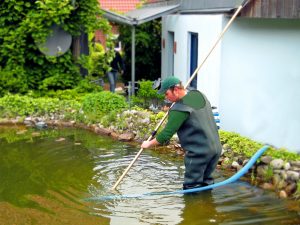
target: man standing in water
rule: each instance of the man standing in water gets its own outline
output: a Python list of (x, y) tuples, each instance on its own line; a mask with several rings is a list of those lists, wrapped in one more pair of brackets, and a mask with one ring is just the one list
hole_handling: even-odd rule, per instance
[(212, 174), (217, 165), (222, 149), (217, 128), (212, 111), (211, 106), (204, 94), (196, 90), (187, 92), (182, 85), (180, 80), (177, 78), (172, 76), (163, 80), (159, 93), (164, 94), (166, 99), (175, 103), (173, 107), (170, 110), (167, 123), (164, 129), (153, 139), (142, 143), (141, 148), (149, 148), (161, 144), (166, 144), (176, 132), (177, 132), (181, 145), (185, 151), (185, 156), (184, 160), (185, 166), (185, 174), (183, 186), (183, 189), (190, 189), (209, 185), (215, 183)]

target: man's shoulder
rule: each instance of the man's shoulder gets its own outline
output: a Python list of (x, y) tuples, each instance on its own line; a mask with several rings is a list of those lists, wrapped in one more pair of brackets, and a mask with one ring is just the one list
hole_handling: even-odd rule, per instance
[(205, 104), (206, 101), (205, 98), (204, 94), (197, 90), (192, 90), (187, 93), (187, 94), (182, 100), (183, 104), (187, 105), (193, 108), (198, 108), (196, 109), (202, 108)]

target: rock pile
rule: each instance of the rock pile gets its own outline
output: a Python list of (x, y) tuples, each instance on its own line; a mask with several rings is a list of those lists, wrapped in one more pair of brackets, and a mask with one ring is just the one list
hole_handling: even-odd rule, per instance
[[(272, 190), (279, 194), (280, 198), (285, 198), (289, 196), (293, 196), (297, 191), (297, 186), (300, 182), (300, 161), (294, 161), (286, 162), (281, 159), (274, 159), (270, 156), (262, 156), (259, 163), (258, 161), (254, 167), (248, 173), (254, 174), (257, 182), (260, 183), (260, 187), (264, 189)], [(238, 171), (240, 169), (244, 166), (249, 159), (243, 159), (243, 156), (237, 157), (233, 157), (233, 161), (223, 155), (220, 160), (220, 164), (224, 167), (229, 167), (233, 168)], [(229, 151), (228, 145), (223, 145), (224, 152)]]

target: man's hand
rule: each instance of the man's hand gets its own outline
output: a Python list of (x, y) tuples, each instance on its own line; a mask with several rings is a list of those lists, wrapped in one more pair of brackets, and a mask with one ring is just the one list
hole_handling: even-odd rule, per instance
[(142, 143), (141, 148), (149, 148), (153, 146), (159, 145), (159, 143), (156, 139), (155, 137), (154, 139), (153, 139), (149, 141), (145, 141)]
[(141, 148), (150, 148), (151, 146), (151, 141), (144, 141), (141, 146)]

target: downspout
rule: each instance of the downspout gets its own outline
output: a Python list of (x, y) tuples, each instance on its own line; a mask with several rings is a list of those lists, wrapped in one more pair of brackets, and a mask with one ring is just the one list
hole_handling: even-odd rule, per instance
[(132, 47), (131, 56), (132, 60), (131, 65), (131, 95), (134, 96), (135, 94), (135, 35), (136, 31), (136, 27), (135, 23), (132, 27), (132, 44), (131, 49)]

